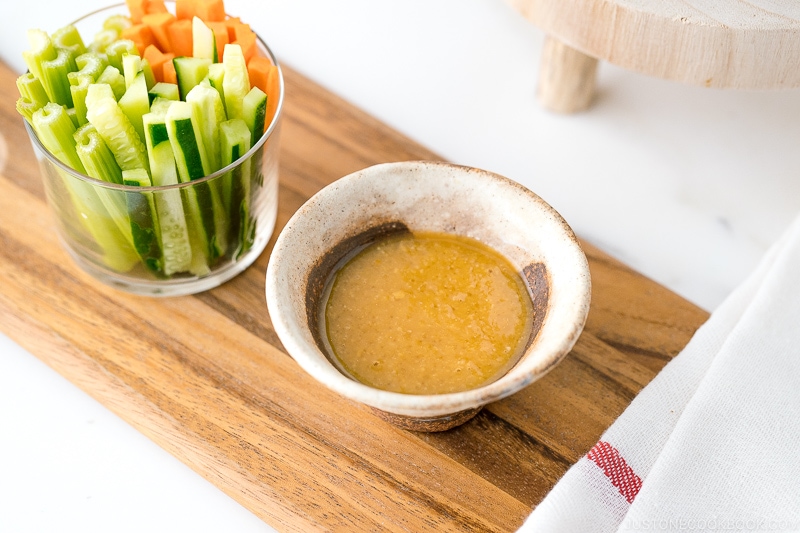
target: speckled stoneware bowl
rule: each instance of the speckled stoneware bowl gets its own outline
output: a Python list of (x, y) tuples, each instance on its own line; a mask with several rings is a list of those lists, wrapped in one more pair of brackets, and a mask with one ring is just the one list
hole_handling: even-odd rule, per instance
[[(421, 431), (443, 431), (469, 420), (486, 404), (511, 395), (546, 374), (569, 352), (583, 329), (590, 303), (590, 277), (587, 261), (570, 227), (555, 210), (531, 191), (508, 179), (486, 171), (436, 162), (406, 162), (377, 165), (339, 179), (316, 194), (295, 213), (277, 239), (267, 270), (266, 297), (274, 328), (286, 349), (302, 368), (322, 384), (352, 400), (371, 406), (384, 418), (404, 428)], [(533, 330), (523, 357), (505, 376), (484, 386), (464, 392), (432, 395), (403, 394), (372, 388), (343, 375), (329, 359), (318, 324), (320, 307), (326, 282), (334, 267), (355, 247), (384, 234), (409, 230), (453, 233), (475, 238), (503, 254), (517, 267), (528, 286), (534, 306)]]

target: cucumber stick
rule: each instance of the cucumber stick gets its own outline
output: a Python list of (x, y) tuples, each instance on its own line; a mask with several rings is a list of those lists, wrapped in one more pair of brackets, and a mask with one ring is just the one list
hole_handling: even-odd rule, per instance
[(181, 99), (185, 100), (187, 94), (208, 75), (208, 69), (212, 62), (211, 60), (206, 58), (186, 57), (178, 57), (173, 59), (173, 64), (175, 68)]
[[(163, 273), (167, 276), (180, 272), (191, 271), (198, 275), (206, 274), (208, 268), (202, 253), (197, 266), (193, 267), (193, 256), (181, 194), (178, 190), (160, 191), (155, 198), (155, 209), (158, 221), (157, 228), (163, 254)], [(172, 148), (168, 135), (165, 121), (166, 111), (160, 112), (153, 111), (143, 117), (145, 136), (153, 178), (153, 184), (157, 186), (175, 185), (179, 182)]]
[(89, 87), (86, 99), (88, 121), (93, 124), (102, 138), (111, 150), (118, 164), (123, 171), (138, 168), (149, 170), (149, 166), (145, 147), (138, 135), (135, 128), (115, 100), (110, 86), (105, 84), (93, 84)]
[(262, 90), (257, 87), (253, 87), (248, 93), (243, 100), (243, 117), (247, 125), (251, 132), (251, 146), (255, 144), (264, 133), (267, 102), (267, 96)]
[(213, 63), (218, 63), (218, 57), (215, 37), (214, 33), (199, 17), (195, 16), (192, 20), (193, 52), (193, 57), (209, 59)]
[[(175, 102), (170, 105), (166, 115), (167, 130), (175, 157), (180, 180), (185, 183), (199, 179), (210, 173), (210, 167), (199, 126), (193, 114), (192, 105), (187, 102)], [(204, 246), (208, 258), (213, 261), (225, 253), (227, 246), (227, 239), (224, 208), (217, 189), (206, 182), (185, 189), (187, 196), (187, 206), (190, 216), (190, 236), (194, 235), (194, 241)]]
[(127, 88), (126, 92), (119, 100), (118, 104), (136, 130), (140, 140), (144, 140), (144, 130), (142, 117), (150, 111), (150, 103), (148, 90), (144, 72), (140, 71), (135, 76), (133, 81)]
[[(135, 249), (147, 269), (157, 274), (162, 273), (162, 255), (157, 233), (158, 221), (153, 193), (149, 192), (126, 192), (125, 196), (130, 222), (130, 228)], [(121, 172), (124, 185), (140, 187), (148, 187), (153, 184), (147, 171), (143, 169), (134, 169)]]
[[(250, 236), (254, 227), (250, 220), (250, 196), (251, 160), (241, 162), (227, 177), (228, 191), (226, 201), (230, 214), (230, 228), (231, 236), (237, 244), (234, 254), (238, 256), (249, 248), (252, 243)], [(221, 163), (224, 167), (237, 160), (249, 151), (251, 135), (250, 130), (242, 119), (233, 119), (220, 124), (220, 135)]]
[(152, 87), (148, 93), (151, 106), (156, 97), (160, 97), (169, 100), (176, 101), (180, 100), (180, 95), (178, 86), (176, 84), (164, 82), (158, 82)]
[(236, 44), (225, 44), (223, 59), (224, 72), (224, 76), (222, 80), (226, 114), (228, 119), (243, 118), (243, 99), (250, 90), (249, 77), (245, 59), (240, 45)]

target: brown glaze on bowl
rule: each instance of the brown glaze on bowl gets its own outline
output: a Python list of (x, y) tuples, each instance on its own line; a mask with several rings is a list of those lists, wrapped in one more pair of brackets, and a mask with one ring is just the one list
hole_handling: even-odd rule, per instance
[[(587, 261), (571, 229), (555, 210), (529, 190), (506, 178), (482, 170), (436, 162), (404, 162), (373, 166), (340, 179), (315, 195), (295, 213), (277, 240), (267, 271), (267, 301), (274, 328), (290, 355), (319, 382), (350, 399), (371, 406), (383, 418), (403, 428), (419, 431), (442, 431), (472, 419), (484, 405), (512, 394), (544, 375), (568, 353), (582, 330), (589, 309), (590, 281)], [(469, 391), (432, 395), (410, 395), (375, 389), (356, 381), (340, 372), (327, 352), (320, 328), (319, 313), (327, 281), (334, 268), (352, 251), (381, 236), (402, 231), (448, 232), (475, 238), (506, 256), (519, 270), (528, 287), (534, 307), (533, 327), (524, 355), (507, 374), (493, 382)]]

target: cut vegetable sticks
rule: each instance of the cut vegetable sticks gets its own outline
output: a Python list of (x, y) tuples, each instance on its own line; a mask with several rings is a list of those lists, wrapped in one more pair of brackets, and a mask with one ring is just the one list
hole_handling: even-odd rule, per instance
[(179, 19), (170, 24), (167, 30), (172, 51), (176, 57), (191, 56), (193, 48), (192, 19)]
[(142, 23), (150, 28), (155, 39), (159, 49), (163, 52), (168, 53), (172, 51), (169, 35), (167, 29), (176, 19), (171, 13), (166, 12), (164, 13), (155, 13), (147, 14), (142, 17)]

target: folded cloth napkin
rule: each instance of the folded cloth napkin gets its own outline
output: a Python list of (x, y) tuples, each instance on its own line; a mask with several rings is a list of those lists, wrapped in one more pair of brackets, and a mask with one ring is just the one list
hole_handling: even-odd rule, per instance
[(769, 251), (752, 275), (723, 302), (682, 351), (641, 392), (592, 449), (571, 468), (525, 522), (519, 532), (570, 533), (633, 531), (800, 531), (800, 217)]

